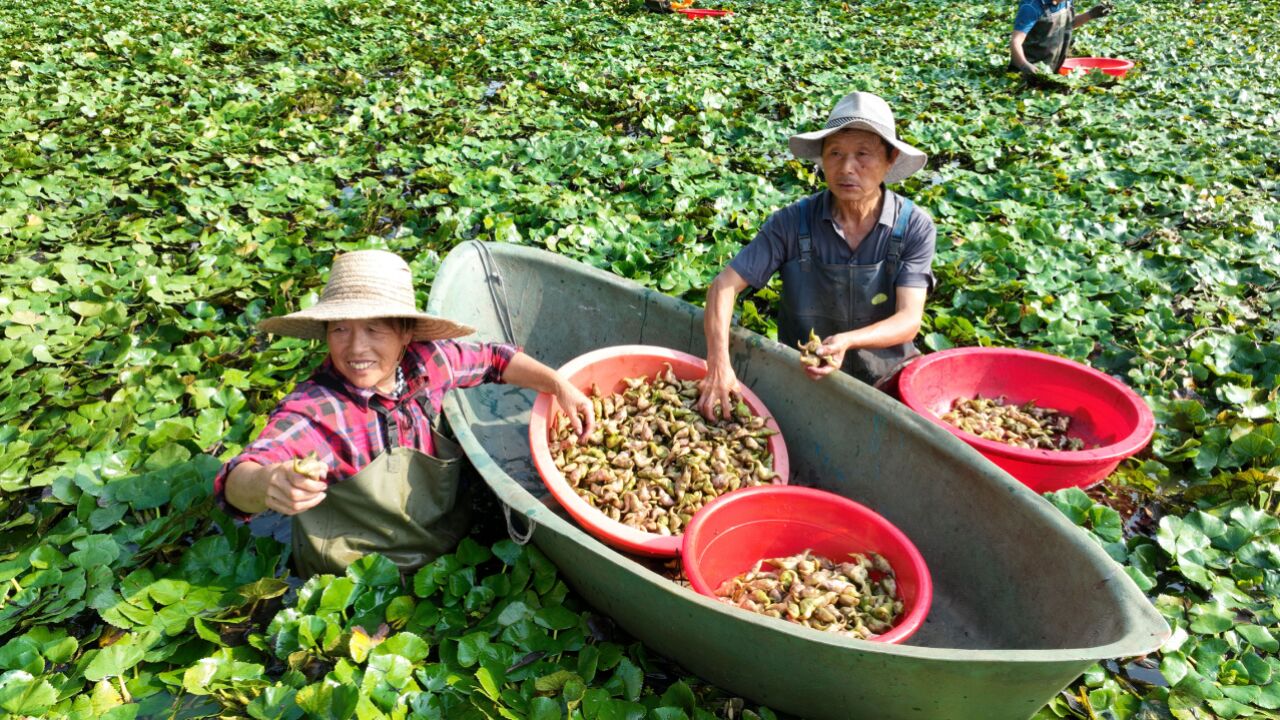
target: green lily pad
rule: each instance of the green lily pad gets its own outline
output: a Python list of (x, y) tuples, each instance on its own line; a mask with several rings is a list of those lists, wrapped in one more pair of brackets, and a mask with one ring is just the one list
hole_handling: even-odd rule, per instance
[(107, 678), (118, 677), (142, 661), (145, 654), (145, 649), (134, 644), (121, 641), (97, 651), (85, 669), (84, 674), (85, 679), (94, 682)]
[(373, 650), (372, 657), (384, 654), (393, 654), (401, 656), (408, 660), (412, 665), (426, 658), (429, 652), (429, 646), (427, 642), (415, 634), (408, 632), (401, 632), (388, 638)]
[(295, 702), (310, 717), (320, 720), (348, 720), (354, 715), (359, 696), (358, 689), (352, 686), (332, 684), (327, 681), (306, 686), (300, 689), (295, 696)]
[(388, 559), (376, 554), (370, 554), (352, 563), (347, 569), (347, 576), (357, 584), (370, 587), (398, 587), (400, 583), (400, 576), (398, 568)]
[(1260, 650), (1271, 653), (1280, 652), (1280, 642), (1272, 632), (1266, 628), (1258, 625), (1246, 624), (1235, 627), (1235, 632), (1247, 642)]
[(24, 670), (11, 670), (0, 676), (0, 707), (9, 712), (20, 715), (40, 715), (50, 707), (57, 699), (57, 692), (47, 680), (35, 677)]

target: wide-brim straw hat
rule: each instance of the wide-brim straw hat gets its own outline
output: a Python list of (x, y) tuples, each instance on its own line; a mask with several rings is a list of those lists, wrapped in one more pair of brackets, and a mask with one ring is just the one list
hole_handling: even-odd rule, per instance
[(326, 322), (348, 320), (404, 318), (416, 320), (412, 340), (421, 341), (456, 338), (476, 332), (473, 327), (421, 312), (417, 308), (410, 267), (396, 254), (380, 250), (365, 250), (346, 253), (335, 257), (329, 278), (319, 301), (311, 307), (291, 314), (265, 319), (258, 324), (259, 329), (273, 334), (308, 339), (326, 339)]
[(897, 139), (893, 112), (882, 98), (874, 94), (862, 92), (854, 92), (842, 98), (830, 113), (825, 127), (821, 130), (793, 135), (789, 140), (789, 148), (798, 159), (821, 160), (824, 137), (845, 130), (865, 130), (876, 134), (900, 151), (893, 165), (886, 174), (884, 183), (894, 183), (905, 179), (925, 166), (928, 156), (916, 147)]

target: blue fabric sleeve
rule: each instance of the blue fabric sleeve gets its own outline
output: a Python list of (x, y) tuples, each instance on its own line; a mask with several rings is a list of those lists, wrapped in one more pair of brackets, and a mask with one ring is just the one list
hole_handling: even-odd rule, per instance
[(775, 212), (768, 218), (754, 239), (735, 256), (729, 265), (750, 285), (757, 290), (764, 287), (773, 275), (789, 258), (788, 246), (795, 243), (787, 238), (787, 229), (796, 227), (793, 215), (798, 215), (798, 207), (792, 205)]
[(1043, 12), (1041, 4), (1039, 0), (1020, 0), (1019, 7), (1014, 22), (1014, 30), (1021, 32), (1028, 33), (1040, 19)]

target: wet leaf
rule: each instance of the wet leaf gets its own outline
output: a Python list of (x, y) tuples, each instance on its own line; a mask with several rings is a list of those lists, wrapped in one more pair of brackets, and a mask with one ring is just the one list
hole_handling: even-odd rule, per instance
[(568, 670), (560, 670), (539, 678), (535, 682), (535, 688), (539, 694), (557, 694), (561, 692), (567, 682), (573, 679), (582, 680), (576, 673)]
[(549, 606), (535, 612), (534, 619), (537, 624), (551, 630), (566, 630), (577, 626), (580, 620), (578, 615), (561, 606)]
[(617, 684), (618, 692), (626, 699), (632, 701), (638, 700), (643, 682), (643, 673), (640, 668), (627, 658), (623, 658), (619, 663), (614, 676), (604, 687), (609, 688)]
[(477, 669), (476, 674), (476, 678), (486, 696), (495, 701), (500, 701), (500, 689), (491, 672), (485, 666)]
[(661, 696), (662, 705), (678, 708), (687, 714), (692, 714), (697, 706), (696, 698), (687, 684), (682, 681), (678, 681), (670, 686)]
[(493, 553), (487, 548), (477, 543), (470, 538), (463, 538), (459, 543), (455, 553), (459, 562), (466, 566), (473, 566), (478, 565), (493, 557)]
[(12, 670), (0, 675), (0, 708), (19, 715), (39, 715), (51, 706), (57, 698), (57, 692), (47, 680), (35, 677), (30, 673), (23, 670)]
[(400, 586), (400, 576), (398, 568), (388, 559), (380, 555), (370, 554), (356, 561), (347, 567), (347, 576), (357, 584), (372, 587), (389, 587)]
[(92, 710), (95, 715), (102, 715), (113, 708), (124, 704), (124, 699), (114, 684), (106, 680), (101, 680), (94, 684), (90, 699)]
[(92, 302), (73, 301), (68, 303), (68, 307), (76, 314), (86, 318), (92, 318), (102, 314), (105, 308), (104, 304)]
[(1280, 643), (1272, 632), (1266, 628), (1258, 625), (1246, 624), (1235, 627), (1235, 632), (1247, 642), (1260, 650), (1271, 653), (1280, 652)]
[(381, 671), (383, 679), (397, 689), (401, 689), (408, 683), (413, 671), (413, 664), (403, 656), (391, 653), (384, 653), (378, 654), (376, 650), (369, 657), (369, 669)]
[(393, 654), (399, 655), (405, 658), (412, 664), (420, 661), (427, 657), (429, 650), (429, 646), (427, 642), (415, 634), (408, 632), (402, 632), (388, 638), (373, 650), (372, 655)]
[(143, 660), (145, 649), (130, 642), (121, 641), (99, 650), (85, 669), (84, 676), (87, 680), (94, 682), (108, 678), (120, 676)]
[(273, 686), (267, 688), (246, 707), (248, 715), (256, 720), (296, 720), (301, 717), (303, 712), (295, 702), (296, 690), (288, 687)]
[(1191, 613), (1192, 620), (1190, 628), (1193, 632), (1209, 634), (1215, 634), (1225, 632), (1234, 626), (1235, 612), (1219, 603), (1201, 604), (1192, 608)]
[(406, 595), (402, 595), (393, 599), (387, 606), (386, 615), (386, 620), (389, 625), (394, 628), (403, 628), (413, 618), (416, 608), (416, 604), (412, 597)]
[(0, 670), (22, 670), (33, 675), (39, 675), (43, 673), (45, 668), (45, 662), (38, 645), (32, 640), (24, 636), (23, 637), (13, 638), (0, 649)]
[(325, 615), (344, 612), (350, 605), (357, 592), (357, 581), (350, 577), (335, 577), (324, 587), (319, 604), (315, 611), (317, 615)]
[(557, 700), (547, 697), (535, 697), (530, 702), (528, 716), (529, 720), (560, 720), (565, 716)]
[(508, 626), (520, 621), (529, 619), (533, 617), (536, 611), (521, 601), (514, 601), (505, 606), (497, 618), (499, 625)]
[(476, 664), (490, 644), (488, 634), (484, 632), (473, 632), (464, 636), (458, 641), (457, 654), (458, 663), (463, 667), (470, 667)]
[(73, 564), (85, 568), (92, 568), (98, 566), (108, 566), (118, 558), (120, 553), (120, 547), (110, 535), (92, 535), (87, 537), (73, 541), (72, 545), (77, 549), (67, 557)]
[(241, 586), (235, 590), (246, 602), (257, 602), (281, 596), (289, 589), (288, 583), (276, 578), (262, 578)]
[(311, 717), (321, 720), (348, 720), (354, 715), (359, 696), (358, 689), (351, 686), (339, 685), (328, 682), (323, 682), (306, 686), (299, 690), (295, 697), (295, 703)]
[(492, 551), (505, 565), (511, 566), (516, 564), (524, 555), (522, 546), (518, 545), (510, 540), (501, 540), (493, 546)]

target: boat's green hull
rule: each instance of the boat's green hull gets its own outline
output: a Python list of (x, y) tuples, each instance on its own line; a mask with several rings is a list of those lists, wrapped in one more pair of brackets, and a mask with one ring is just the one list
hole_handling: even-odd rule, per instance
[[(733, 363), (740, 379), (761, 397), (782, 427), (790, 455), (793, 481), (841, 493), (881, 513), (913, 539), (931, 569), (935, 599), (927, 623), (904, 645), (893, 646), (828, 635), (733, 609), (680, 587), (595, 540), (542, 502), (546, 494), (528, 456), (527, 425), (533, 394), (506, 386), (485, 386), (448, 397), (445, 411), (465, 450), (499, 499), (537, 526), (533, 538), (584, 598), (650, 647), (719, 686), (788, 713), (814, 718), (1023, 720), (1098, 659), (1144, 654), (1158, 647), (1169, 630), (1149, 602), (1114, 562), (1049, 504), (942, 429), (919, 418), (906, 407), (840, 373), (815, 384), (804, 376), (794, 351), (737, 328), (732, 335)], [(590, 349), (641, 342), (704, 355), (701, 309), (551, 253), (512, 245), (488, 245), (504, 284), (516, 341), (535, 357), (555, 367)], [(482, 339), (501, 340), (503, 334), (476, 243), (466, 243), (449, 254), (435, 278), (428, 310), (476, 326)]]

